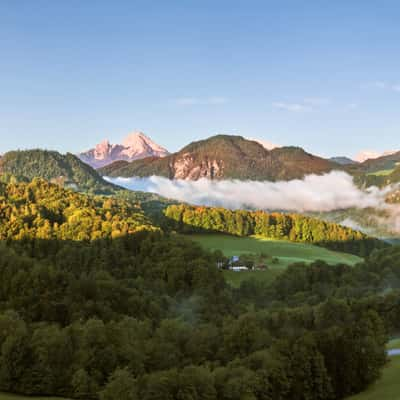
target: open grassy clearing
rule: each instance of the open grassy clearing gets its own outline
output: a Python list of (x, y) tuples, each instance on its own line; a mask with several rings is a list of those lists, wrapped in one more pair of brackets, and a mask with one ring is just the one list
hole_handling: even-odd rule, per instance
[(400, 400), (400, 356), (395, 356), (390, 359), (386, 367), (383, 369), (382, 376), (376, 383), (372, 385), (365, 391), (357, 395), (351, 397), (346, 400)]
[(367, 173), (367, 175), (383, 176), (387, 176), (391, 174), (394, 170), (395, 169), (385, 169), (387, 170), (382, 170), (374, 172)]
[(273, 240), (255, 236), (249, 237), (238, 237), (222, 234), (194, 234), (190, 235), (186, 235), (189, 239), (193, 240), (205, 248), (212, 251), (217, 250), (221, 250), (225, 256), (230, 256), (246, 254), (256, 254), (265, 253), (272, 257), (279, 258), (279, 264), (270, 264), (268, 270), (264, 271), (245, 271), (241, 272), (225, 271), (224, 273), (228, 282), (233, 286), (239, 286), (242, 281), (254, 277), (260, 280), (270, 282), (282, 271), (289, 265), (298, 262), (310, 263), (316, 260), (322, 260), (330, 264), (343, 263), (353, 265), (363, 260), (361, 258), (353, 255), (329, 250), (315, 245), (289, 242), (290, 241)]
[(390, 340), (387, 346), (387, 348), (388, 350), (393, 349), (400, 349), (400, 338), (397, 338)]
[[(388, 363), (382, 372), (382, 376), (376, 383), (372, 385), (364, 392), (347, 399), (348, 400), (400, 400), (400, 356), (395, 356), (390, 358)], [(387, 345), (387, 349), (400, 349), (400, 338), (396, 338), (389, 341)]]

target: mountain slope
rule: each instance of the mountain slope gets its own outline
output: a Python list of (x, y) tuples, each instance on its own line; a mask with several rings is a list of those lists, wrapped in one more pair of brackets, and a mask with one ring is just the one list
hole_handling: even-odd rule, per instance
[(169, 154), (167, 150), (157, 144), (144, 134), (141, 132), (134, 132), (124, 139), (123, 144), (112, 144), (107, 140), (103, 141), (94, 148), (79, 154), (78, 157), (84, 162), (90, 165), (94, 168), (100, 168), (113, 162), (122, 160), (131, 161), (148, 157), (164, 157)]
[(341, 168), (338, 164), (310, 154), (297, 147), (286, 147), (276, 148), (270, 151), (255, 141), (247, 140), (239, 136), (218, 135), (207, 139), (191, 143), (178, 152), (161, 159), (153, 157), (127, 163), (115, 163), (99, 170), (100, 174), (104, 176), (122, 177), (158, 175), (173, 179), (197, 180), (201, 178), (216, 179), (240, 179), (263, 180), (286, 180), (300, 178), (307, 174), (314, 173), (318, 174)]
[(74, 155), (70, 153), (63, 155), (55, 151), (37, 150), (12, 151), (5, 154), (0, 160), (0, 172), (3, 176), (4, 181), (10, 174), (20, 180), (31, 180), (36, 177), (39, 177), (52, 182), (81, 191), (88, 191), (94, 193), (112, 193), (117, 187), (105, 181), (96, 171), (86, 164), (81, 161)]

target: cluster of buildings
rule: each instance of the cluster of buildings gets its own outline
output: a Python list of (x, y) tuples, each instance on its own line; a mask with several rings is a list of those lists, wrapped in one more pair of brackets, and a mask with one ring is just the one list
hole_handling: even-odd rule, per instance
[(268, 268), (267, 265), (263, 264), (256, 265), (254, 264), (250, 265), (247, 263), (241, 262), (240, 257), (238, 256), (233, 256), (231, 257), (230, 257), (227, 263), (221, 262), (217, 262), (217, 267), (222, 269), (226, 269), (237, 272), (246, 271), (265, 270)]

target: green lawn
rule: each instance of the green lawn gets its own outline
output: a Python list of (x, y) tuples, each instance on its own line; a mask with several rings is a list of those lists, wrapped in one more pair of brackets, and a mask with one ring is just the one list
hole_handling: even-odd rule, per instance
[(319, 259), (325, 261), (330, 264), (343, 263), (353, 265), (363, 260), (359, 257), (344, 253), (332, 251), (318, 246), (307, 244), (278, 240), (272, 240), (261, 237), (254, 236), (250, 237), (238, 237), (222, 234), (194, 234), (185, 236), (193, 240), (209, 250), (221, 250), (225, 256), (230, 256), (246, 254), (256, 254), (265, 253), (272, 257), (279, 258), (279, 264), (270, 264), (268, 271), (250, 271), (240, 272), (224, 271), (227, 281), (234, 286), (239, 286), (242, 281), (251, 277), (264, 280), (268, 282), (273, 280), (277, 275), (289, 265), (296, 262), (304, 262), (309, 263)]
[[(365, 391), (360, 394), (348, 398), (347, 400), (400, 400), (400, 356), (394, 356), (389, 359), (387, 366), (383, 369), (382, 376), (376, 383), (372, 385)], [(396, 338), (389, 341), (387, 345), (387, 349), (400, 349), (400, 338)]]
[(388, 350), (393, 349), (400, 349), (400, 338), (396, 338), (391, 340), (390, 340), (388, 344), (387, 343), (387, 348)]
[(400, 356), (392, 357), (383, 371), (382, 376), (379, 380), (365, 391), (360, 394), (351, 397), (346, 400), (400, 400)]

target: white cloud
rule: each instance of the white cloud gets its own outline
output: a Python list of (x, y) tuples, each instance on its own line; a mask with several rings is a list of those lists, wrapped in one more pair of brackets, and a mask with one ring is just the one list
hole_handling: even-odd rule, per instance
[[(322, 175), (308, 175), (303, 179), (287, 181), (271, 182), (229, 180), (215, 181), (203, 179), (197, 181), (171, 180), (162, 177), (154, 176), (147, 178), (104, 178), (109, 181), (131, 190), (139, 190), (156, 193), (163, 196), (196, 205), (219, 206), (231, 209), (248, 209), (277, 210), (295, 212), (325, 212), (353, 208), (360, 209), (373, 208), (384, 212), (377, 222), (386, 225), (388, 229), (394, 232), (400, 232), (400, 206), (387, 204), (385, 200), (387, 195), (395, 188), (399, 188), (399, 185), (382, 189), (375, 187), (362, 190), (354, 184), (352, 176), (342, 171), (335, 171)], [(352, 226), (351, 220), (344, 220), (344, 224)], [(354, 229), (360, 227), (353, 224)]]
[(326, 98), (312, 97), (307, 97), (298, 102), (274, 102), (272, 105), (276, 108), (292, 112), (309, 112), (327, 105), (330, 104), (330, 99)]
[(183, 97), (175, 99), (174, 102), (179, 105), (185, 106), (202, 105), (217, 105), (224, 104), (228, 102), (228, 98), (219, 96), (214, 96), (212, 97), (203, 98), (197, 97)]
[(309, 211), (329, 211), (354, 207), (358, 208), (381, 207), (389, 189), (382, 190), (374, 187), (362, 191), (354, 184), (353, 179), (349, 174), (339, 171), (334, 171), (323, 175), (308, 175), (304, 179), (274, 182), (266, 181), (250, 181), (228, 180), (216, 181), (201, 179), (197, 181), (175, 180), (170, 180), (162, 177), (154, 176), (147, 178), (106, 178), (107, 180), (132, 190), (143, 190), (156, 193), (166, 197), (199, 205), (221, 206), (232, 209), (249, 208), (294, 211), (302, 212)]

